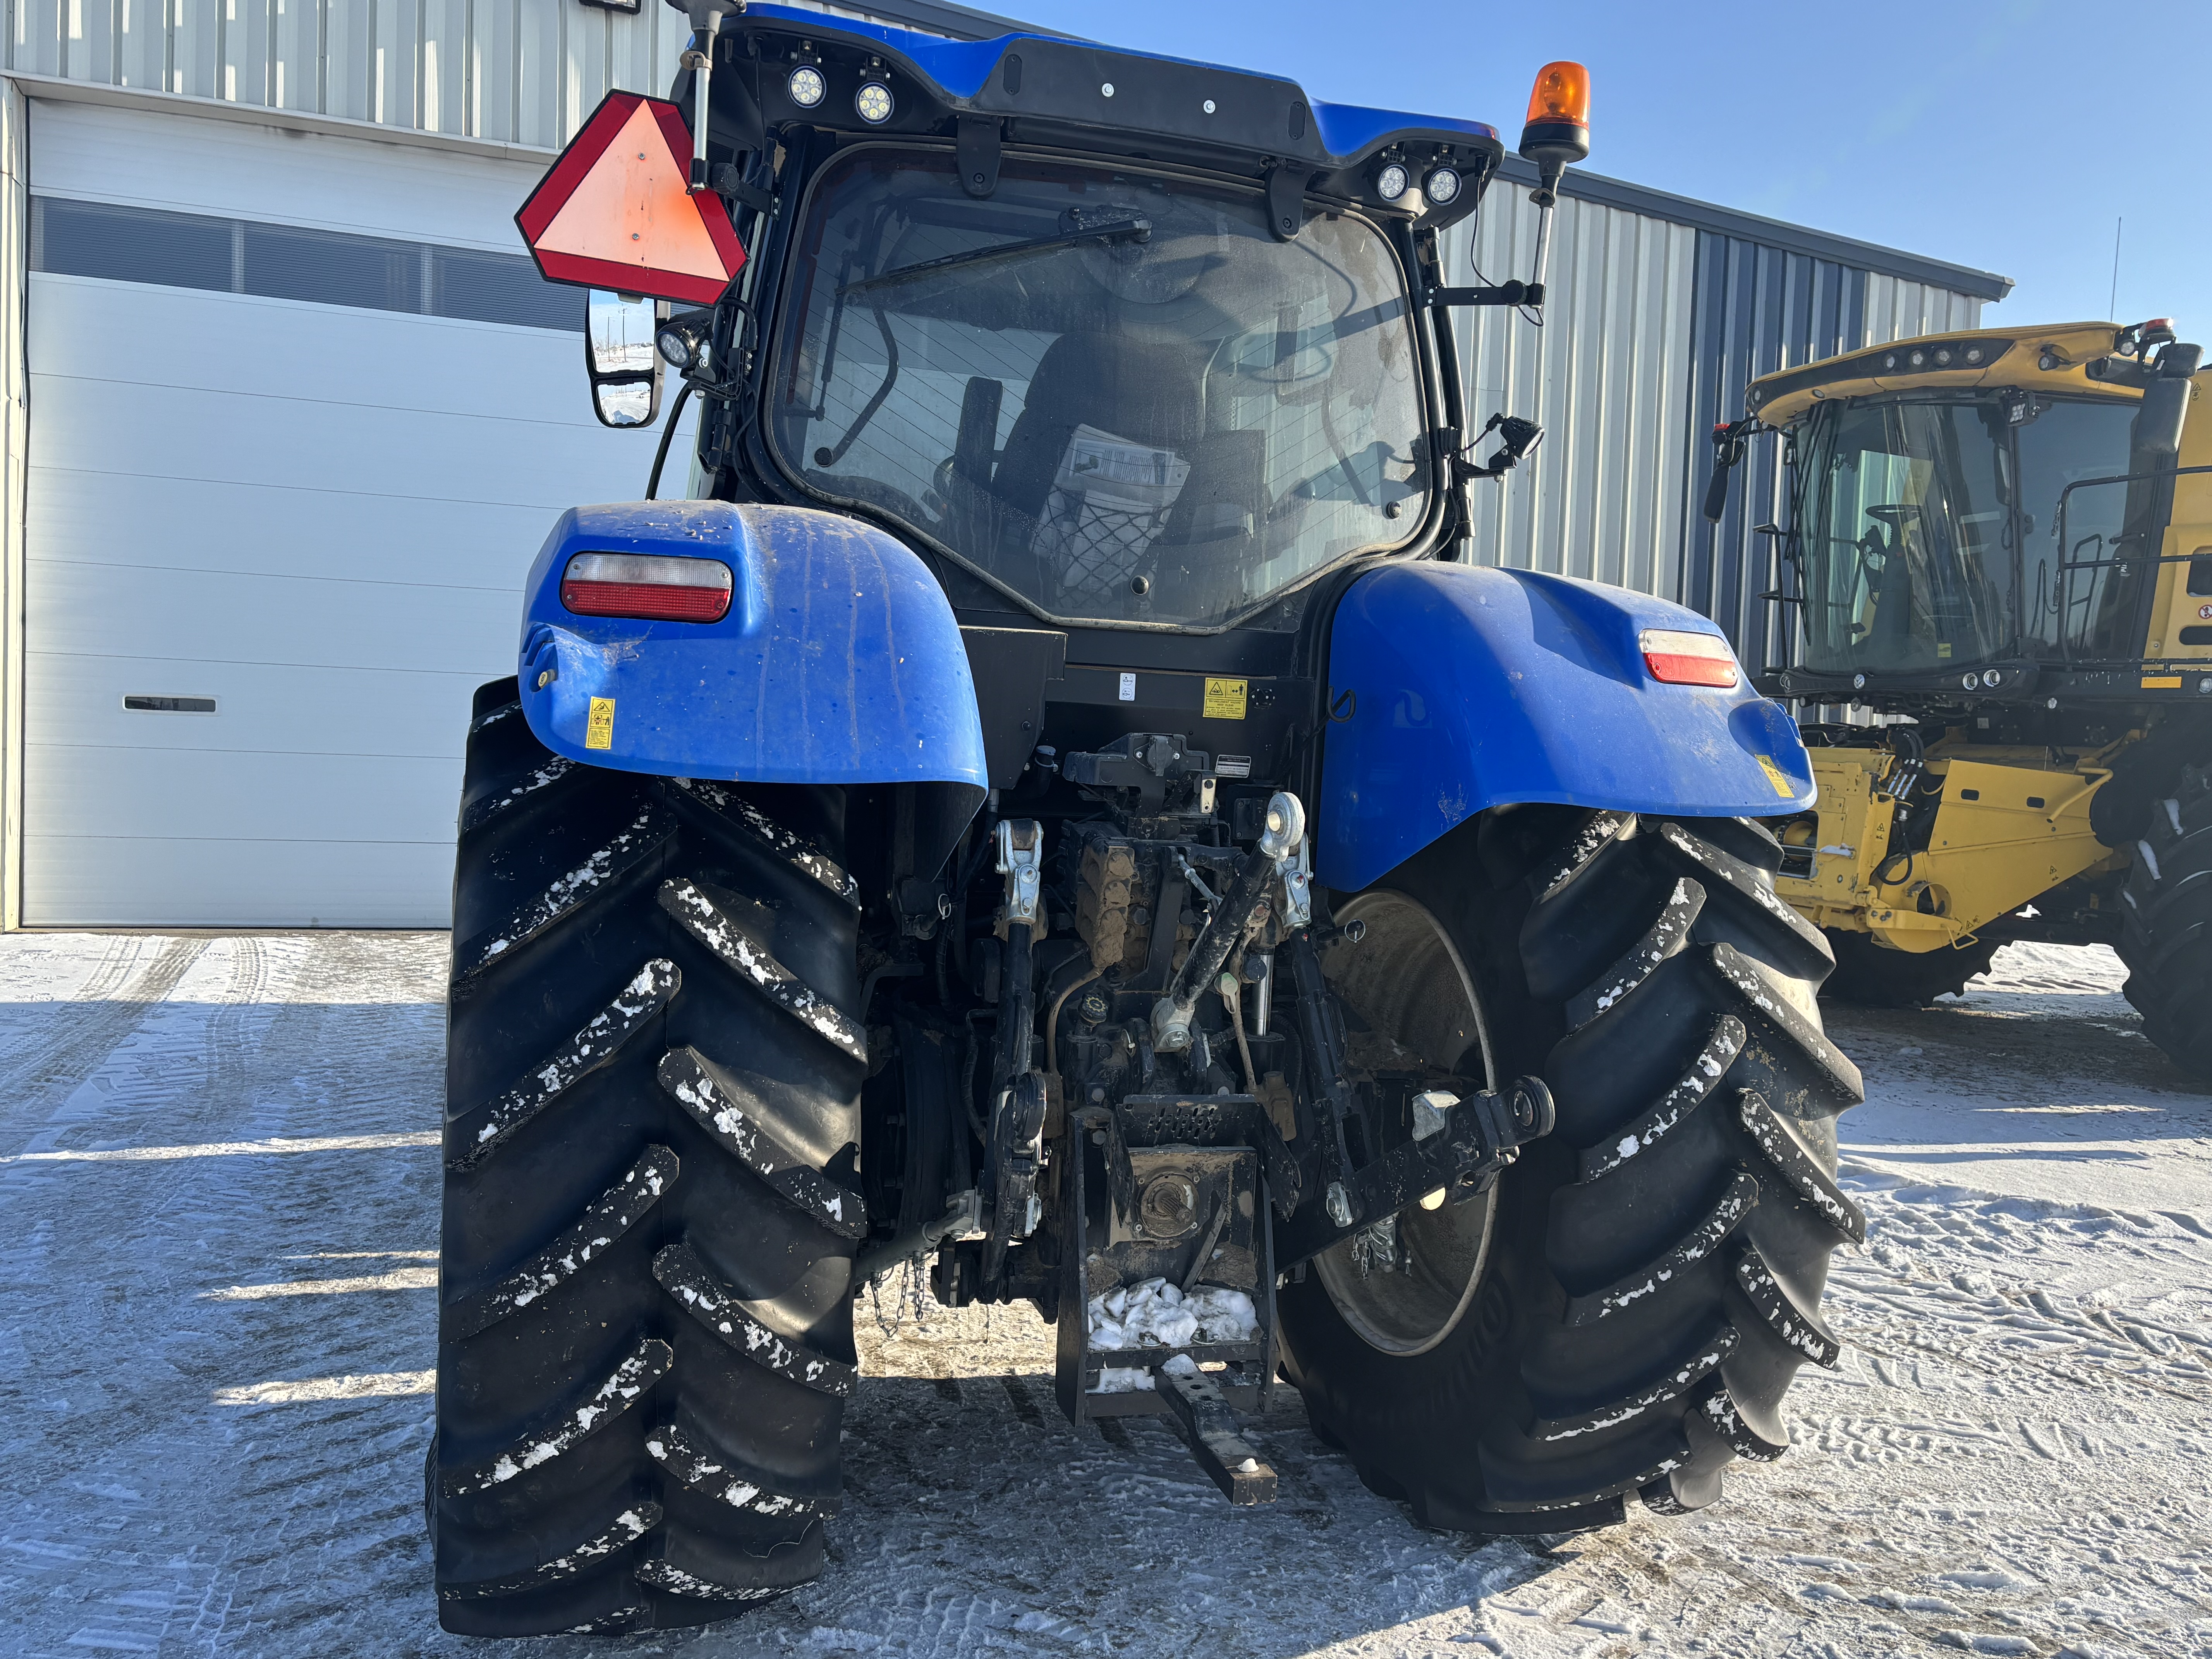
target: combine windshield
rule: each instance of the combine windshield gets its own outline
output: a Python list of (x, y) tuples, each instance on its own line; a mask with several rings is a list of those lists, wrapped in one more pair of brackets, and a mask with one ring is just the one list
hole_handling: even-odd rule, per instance
[(1922, 671), (1983, 659), (2008, 649), (2014, 639), (2010, 455), (2003, 404), (1993, 398), (1953, 401), (1871, 401), (1815, 408), (1804, 448), (1798, 547), (1806, 562), (1807, 666), (1818, 672)]
[(1956, 398), (1881, 398), (1816, 406), (1802, 438), (1796, 549), (1804, 562), (1808, 668), (1826, 672), (1932, 671), (2001, 655), (2111, 654), (2123, 650), (2142, 564), (2130, 551), (2141, 538), (2142, 490), (2130, 491), (2130, 433), (2136, 404), (2118, 399), (2049, 399), (1986, 393)]
[(815, 189), (780, 328), (770, 439), (784, 466), (823, 496), (884, 511), (1057, 619), (1217, 627), (1348, 555), (1403, 542), (1423, 520), (1428, 484), (1414, 448), (1425, 422), (1413, 330), (1397, 260), (1376, 229), (1349, 216), (1315, 217), (1294, 243), (1272, 237), (1261, 192), (1080, 167), (1008, 162), (991, 198), (975, 200), (961, 189), (950, 156), (872, 149), (834, 163)]

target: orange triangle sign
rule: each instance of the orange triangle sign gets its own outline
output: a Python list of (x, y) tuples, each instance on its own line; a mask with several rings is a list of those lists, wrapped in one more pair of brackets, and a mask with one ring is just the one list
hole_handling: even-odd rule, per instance
[(577, 133), (515, 217), (543, 275), (553, 281), (702, 305), (715, 302), (742, 266), (745, 257), (720, 196), (709, 191), (690, 195), (685, 188), (691, 143), (680, 109), (673, 103), (627, 93), (612, 93)]

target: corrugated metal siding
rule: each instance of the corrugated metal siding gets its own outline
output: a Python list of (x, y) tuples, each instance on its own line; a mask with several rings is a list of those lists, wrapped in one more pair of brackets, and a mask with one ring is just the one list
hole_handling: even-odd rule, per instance
[[(689, 32), (683, 15), (653, 0), (633, 15), (585, 7), (574, 0), (7, 0), (6, 68), (13, 70), (318, 114), (554, 149), (563, 144), (609, 89), (666, 93)], [(817, 5), (832, 15), (872, 17), (865, 9)]]
[(1877, 344), (1911, 336), (1979, 328), (1983, 301), (1979, 298), (1940, 287), (1877, 274), (1869, 274), (1866, 284), (1863, 344)]
[[(1692, 289), (1697, 232), (1664, 221), (1569, 198), (1556, 212), (1548, 272), (1547, 325), (1540, 330), (1518, 315), (1494, 307), (1474, 312), (1465, 343), (1470, 431), (1499, 410), (1539, 420), (1547, 430), (1531, 462), (1500, 483), (1475, 483), (1477, 560), (1595, 579), (1662, 594), (1675, 590), (1680, 555), (1681, 413), (1687, 398)], [(1500, 185), (1479, 218), (1473, 264), (1492, 283), (1530, 274), (1538, 215), (1522, 190)], [(1475, 283), (1464, 235), (1449, 239), (1448, 280)]]

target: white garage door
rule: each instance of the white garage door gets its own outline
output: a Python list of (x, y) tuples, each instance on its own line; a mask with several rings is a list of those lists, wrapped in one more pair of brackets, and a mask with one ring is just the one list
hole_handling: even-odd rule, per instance
[(641, 494), (653, 437), (605, 430), (590, 417), (581, 374), (581, 291), (542, 284), (520, 255), (511, 216), (542, 169), (537, 165), (185, 117), (46, 101), (33, 104), (23, 918), (29, 925), (446, 925), (462, 736), (474, 686), (512, 670), (523, 575), (562, 507)]

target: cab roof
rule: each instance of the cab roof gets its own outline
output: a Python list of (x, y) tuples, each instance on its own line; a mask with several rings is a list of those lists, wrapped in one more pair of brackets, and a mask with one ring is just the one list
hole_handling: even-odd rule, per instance
[(1745, 410), (1770, 428), (1787, 427), (1821, 401), (1900, 392), (1967, 387), (2000, 387), (2133, 397), (2141, 394), (2123, 385), (2096, 380), (2088, 368), (2112, 355), (2125, 329), (2107, 322), (2075, 322), (2036, 327), (1954, 331), (1914, 337), (1869, 347), (1755, 379), (1746, 391)]
[[(1485, 123), (1314, 101), (1291, 80), (1042, 33), (1013, 33), (973, 42), (778, 4), (755, 4), (723, 23), (717, 65), (739, 53), (756, 64), (757, 118), (769, 129), (805, 125), (849, 133), (951, 136), (962, 114), (1000, 118), (1007, 141), (1259, 173), (1278, 165), (1305, 172), (1307, 189), (1401, 210), (1420, 204), (1417, 193), (1386, 204), (1374, 185), (1385, 159), (1403, 161), (1417, 187), (1427, 167), (1447, 163), (1461, 171), (1466, 188), (1449, 209), (1428, 212), (1424, 222), (1443, 224), (1468, 213), (1504, 151), (1497, 131)], [(811, 57), (829, 80), (828, 94), (811, 110), (793, 104), (785, 85), (790, 69)], [(872, 125), (858, 116), (853, 100), (863, 78), (881, 79), (894, 96), (890, 118)]]

